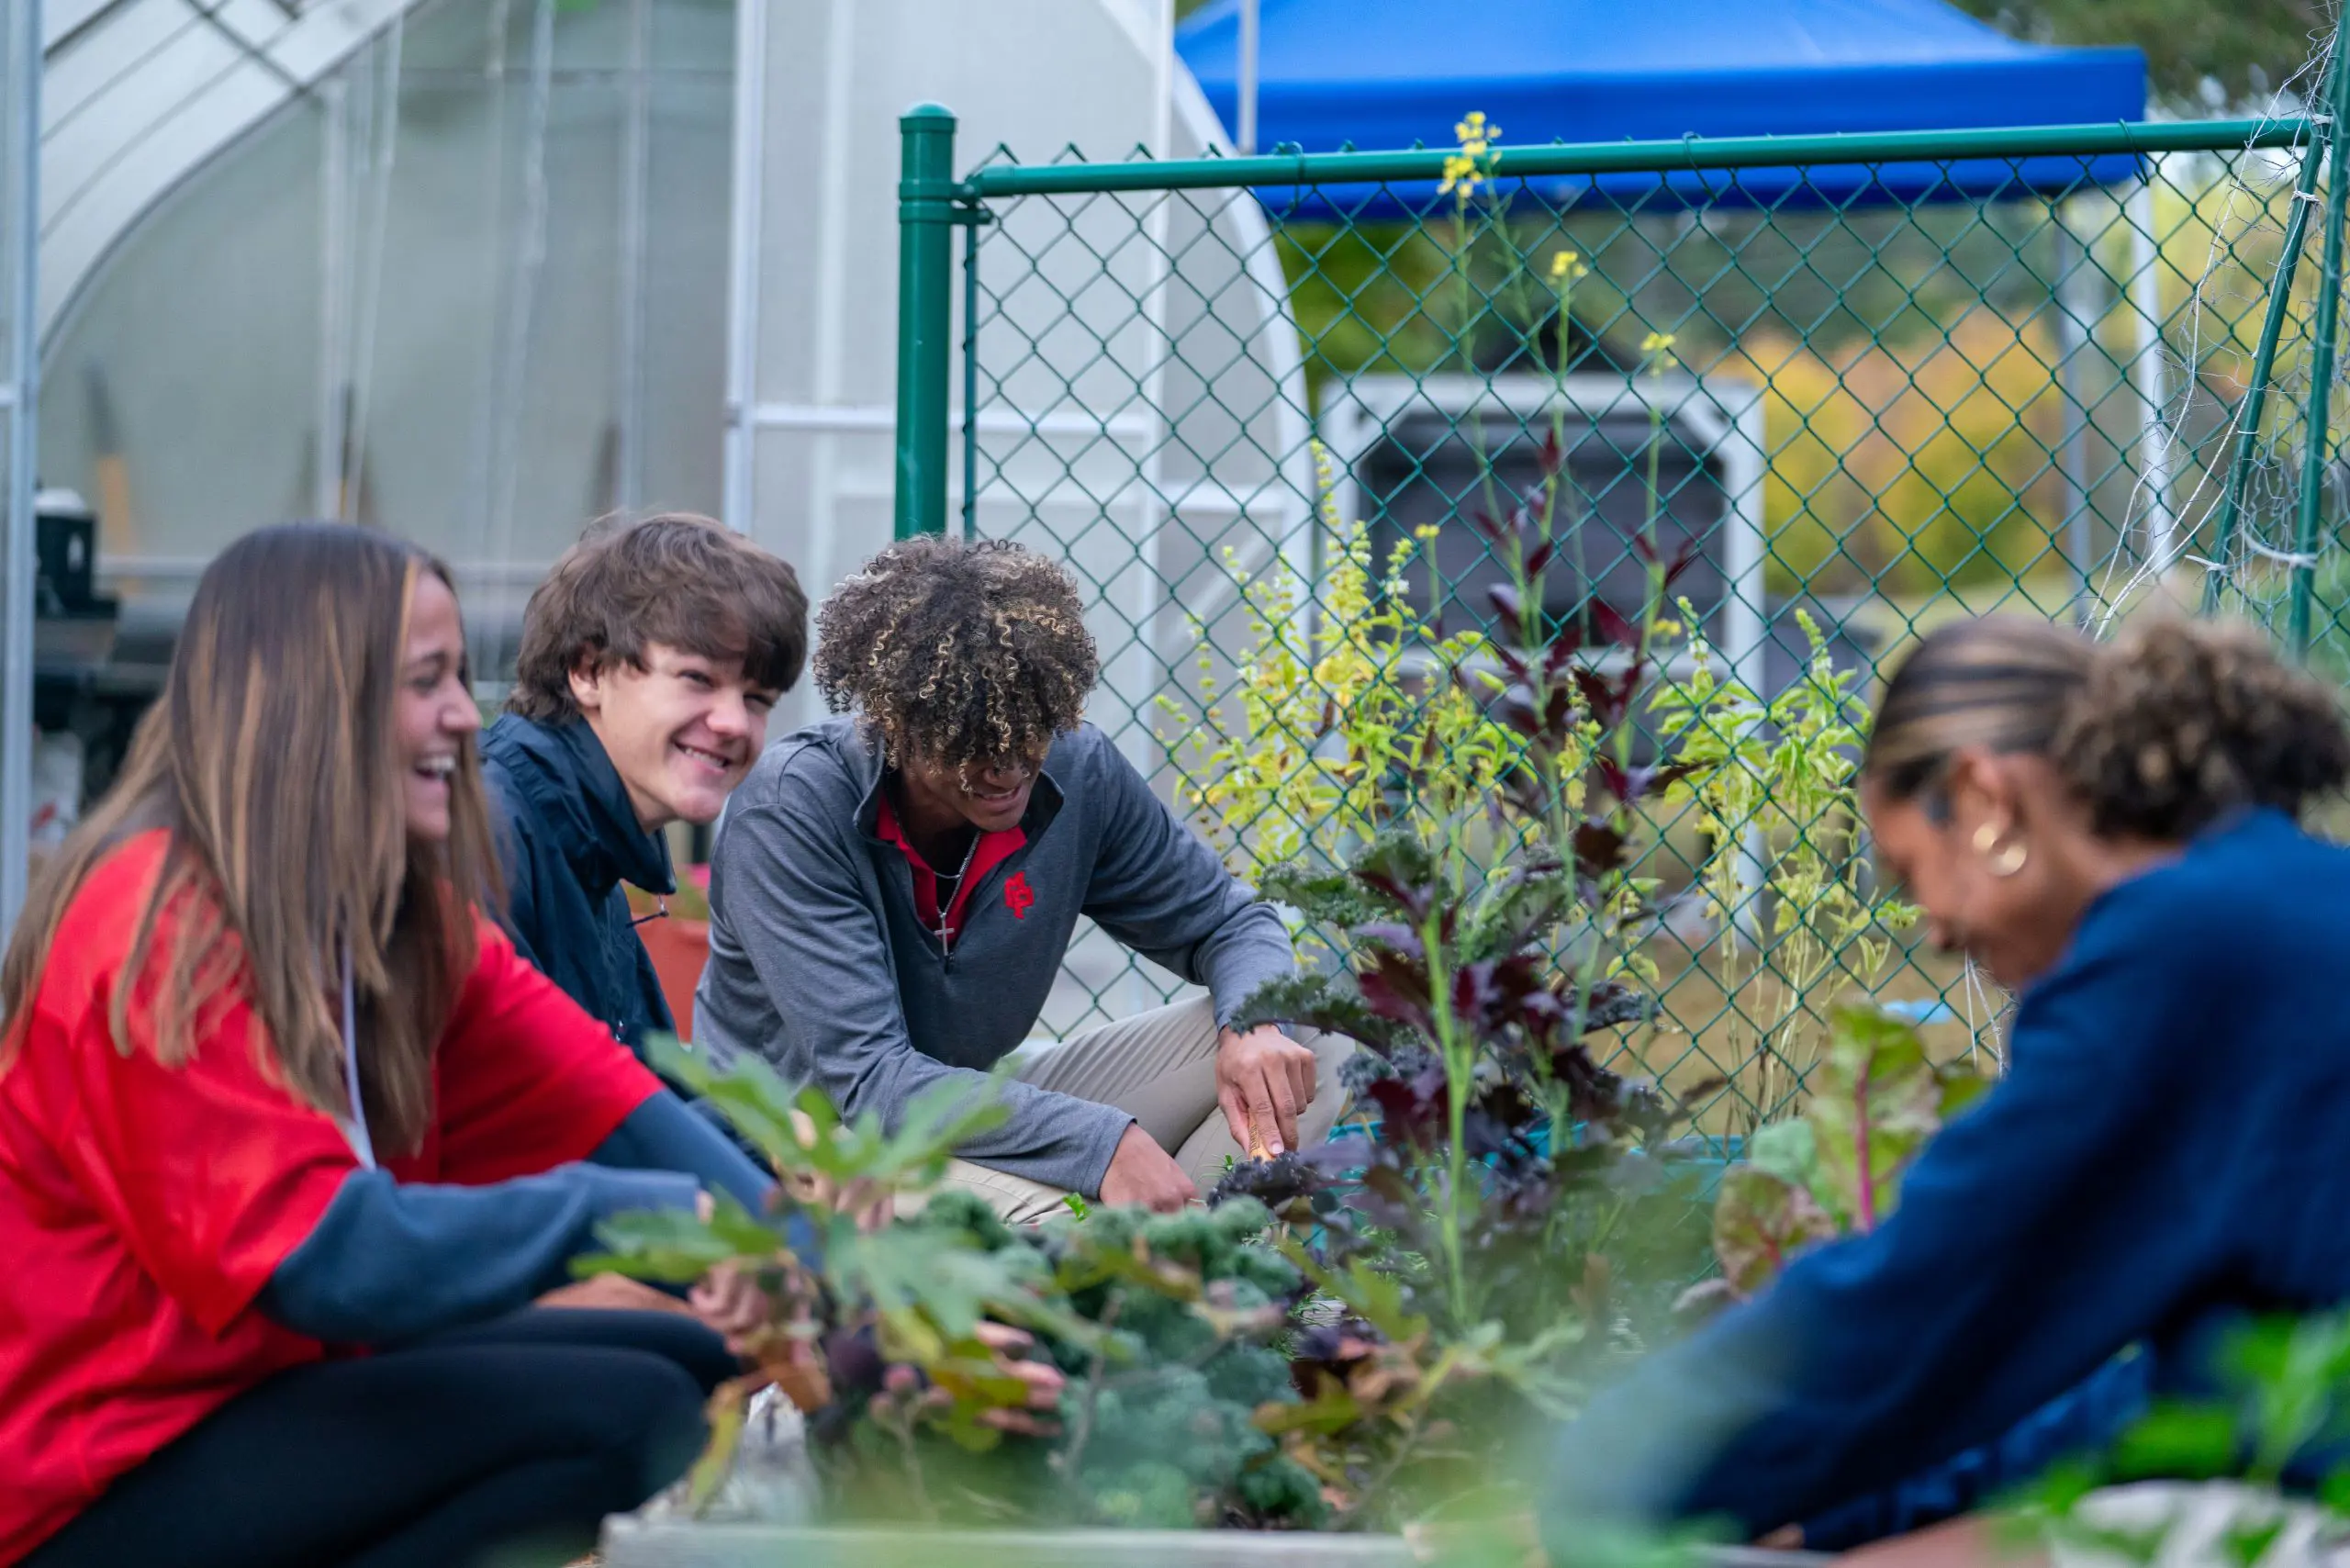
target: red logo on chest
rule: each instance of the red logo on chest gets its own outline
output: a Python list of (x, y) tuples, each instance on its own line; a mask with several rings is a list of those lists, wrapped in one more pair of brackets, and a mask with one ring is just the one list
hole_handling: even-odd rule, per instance
[(1028, 885), (1024, 873), (1016, 873), (1007, 879), (1005, 886), (1005, 902), (1016, 919), (1023, 919), (1035, 902), (1034, 894)]

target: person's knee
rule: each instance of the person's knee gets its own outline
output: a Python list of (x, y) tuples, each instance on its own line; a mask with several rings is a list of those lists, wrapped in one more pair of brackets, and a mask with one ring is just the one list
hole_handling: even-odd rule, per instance
[(695, 1383), (700, 1394), (705, 1397), (721, 1384), (743, 1374), (743, 1361), (728, 1349), (723, 1338), (697, 1320), (680, 1315), (649, 1312), (636, 1315), (628, 1339), (632, 1347), (664, 1357), (687, 1373)]
[(437, 1337), (430, 1344), (440, 1348), (513, 1345), (561, 1350), (636, 1351), (661, 1357), (687, 1372), (705, 1394), (742, 1372), (742, 1365), (719, 1335), (683, 1312), (604, 1308), (532, 1308)]
[[(987, 1204), (1000, 1218), (1012, 1225), (1033, 1225), (1067, 1213), (1067, 1191), (957, 1159), (949, 1160), (940, 1186), (969, 1193)], [(901, 1215), (916, 1211), (929, 1200), (925, 1193), (910, 1206), (901, 1204), (897, 1212)]]
[(709, 1434), (703, 1389), (684, 1367), (655, 1352), (615, 1357), (598, 1392), (609, 1425), (601, 1452), (604, 1462), (605, 1512), (624, 1512), (638, 1507), (684, 1475), (706, 1445)]

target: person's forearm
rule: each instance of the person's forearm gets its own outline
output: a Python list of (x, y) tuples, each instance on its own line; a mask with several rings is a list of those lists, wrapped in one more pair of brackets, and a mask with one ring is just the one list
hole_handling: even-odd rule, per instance
[(2045, 1473), (2058, 1460), (2104, 1450), (2145, 1411), (2150, 1396), (2151, 1356), (2135, 1351), (2120, 1357), (2023, 1420), (1994, 1442), (1972, 1449), (1886, 1490), (1851, 1500), (1802, 1524), (1801, 1543), (1807, 1551), (1842, 1552), (1893, 1536), (1903, 1535), (1974, 1510)]
[[(638, 1108), (591, 1157), (598, 1163), (629, 1170), (680, 1171), (696, 1177), (704, 1190), (729, 1194), (754, 1215), (767, 1215), (778, 1185), (776, 1177), (729, 1137), (719, 1123), (665, 1090)], [(820, 1252), (817, 1232), (804, 1217), (794, 1215), (787, 1226), (787, 1243), (794, 1253), (812, 1261)]]
[(513, 1311), (569, 1279), (571, 1259), (594, 1249), (596, 1226), (616, 1214), (643, 1209), (692, 1208), (700, 1186), (691, 1174), (574, 1165), (539, 1175), (481, 1186), (397, 1183), (383, 1170), (352, 1170), (312, 1232), (274, 1271), (257, 1304), (263, 1314), (286, 1327), (330, 1344), (394, 1344)]
[(776, 1179), (731, 1141), (713, 1123), (697, 1114), (674, 1093), (664, 1090), (644, 1102), (589, 1156), (595, 1163), (621, 1170), (677, 1171), (695, 1176), (705, 1190), (727, 1193), (754, 1213), (761, 1212)]
[(1027, 1089), (1032, 1100), (1008, 1123), (957, 1152), (970, 1162), (1092, 1198), (1099, 1196), (1102, 1180), (1134, 1118), (1124, 1111), (1070, 1096)]
[(1294, 946), (1278, 913), (1266, 904), (1252, 904), (1203, 946), (1201, 966), (1213, 998), (1218, 1028), (1227, 1027), (1248, 999), (1262, 984), (1293, 975), (1296, 966)]

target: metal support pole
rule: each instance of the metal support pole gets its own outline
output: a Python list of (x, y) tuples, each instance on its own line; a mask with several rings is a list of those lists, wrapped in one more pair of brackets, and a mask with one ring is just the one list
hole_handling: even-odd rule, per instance
[[(320, 250), (320, 324), (310, 514), (319, 520), (346, 521), (345, 476), (347, 392), (350, 386), (349, 349), (352, 341), (351, 259), (354, 243), (352, 191), (351, 80), (339, 78), (321, 84), (318, 91), (321, 106)], [(352, 75), (364, 85), (364, 73)]]
[(755, 466), (757, 434), (752, 416), (757, 387), (759, 280), (758, 268), (761, 232), (767, 52), (764, 4), (744, 3), (736, 6), (732, 188), (729, 240), (727, 351), (722, 518), (730, 528), (747, 534), (755, 532)]
[(2217, 521), (2211, 568), (2207, 574), (2202, 607), (2204, 614), (2216, 614), (2240, 523), (2244, 498), (2255, 463), (2279, 341), (2305, 240), (2309, 214), (2325, 156), (2324, 144), (2314, 138), (2303, 152), (2277, 272), (2272, 284), (2247, 386), (2235, 413), (2236, 445)]
[(620, 177), (621, 192), (617, 300), (620, 341), (615, 421), (618, 449), (611, 496), (597, 501), (623, 510), (643, 506), (646, 389), (648, 241), (652, 126), (652, 0), (631, 0), (625, 96), (626, 107)]
[[(1764, 507), (1769, 449), (1765, 403), (1759, 389), (1749, 389), (1729, 412), (1731, 433), (1719, 446), (1728, 506), (1724, 520), (1723, 560), (1726, 595), (1722, 616), (1722, 651), (1732, 678), (1761, 701), (1767, 701), (1768, 619), (1766, 566), (1768, 531)], [(1759, 818), (1751, 818), (1740, 836), (1737, 907), (1731, 913), (1731, 927), (1751, 954), (1761, 954), (1764, 942), (1762, 897), (1768, 885), (1769, 859), (1766, 834)]]
[(2323, 495), (2327, 487), (2329, 415), (2343, 280), (2345, 205), (2350, 203), (2350, 174), (2345, 174), (2343, 128), (2345, 115), (2350, 115), (2350, 6), (2344, 7), (2335, 37), (2328, 95), (2331, 115), (2321, 132), (2326, 144), (2328, 167), (2326, 220), (2311, 362), (2311, 378), (2304, 423), (2305, 439), (2289, 623), (2295, 655), (2305, 655), (2310, 639), (2314, 561)]
[(956, 223), (953, 174), (955, 116), (942, 106), (923, 103), (901, 116), (901, 176), (900, 187), (899, 324), (896, 400), (895, 534), (898, 538), (945, 532), (946, 514), (954, 230)]
[(2085, 385), (2085, 364), (2098, 311), (2086, 286), (2096, 276), (2085, 245), (2075, 232), (2062, 200), (2051, 203), (2052, 226), (2058, 255), (2054, 286), (2059, 348), (2058, 384), (2063, 402), (2063, 432), (2059, 453), (2065, 498), (2062, 538), (2075, 577), (2073, 615), (2076, 623), (2084, 622), (2094, 596), (2094, 550), (2090, 533), (2092, 493), (2087, 470), (2088, 399)]
[(1239, 153), (1251, 156), (1257, 151), (1261, 35), (1261, 0), (1240, 0), (1239, 6), (1237, 94), (1237, 101), (1235, 131)]
[(4, 234), (10, 255), (8, 454), (5, 564), (0, 569), (0, 941), (12, 931), (26, 898), (30, 825), (36, 545), (35, 481), (39, 362), (36, 328), (41, 33), (39, 0), (9, 0), (7, 36), (8, 177)]
[(2162, 266), (2154, 186), (2162, 166), (2159, 158), (2148, 160), (2148, 176), (2127, 203), (2132, 270), (2127, 291), (2132, 312), (2137, 345), (2130, 377), (2142, 403), (2138, 457), (2140, 482), (2148, 498), (2145, 518), (2147, 567), (2159, 578), (2169, 571), (2177, 556), (2176, 521), (2170, 491), (2173, 467), (2161, 284)]

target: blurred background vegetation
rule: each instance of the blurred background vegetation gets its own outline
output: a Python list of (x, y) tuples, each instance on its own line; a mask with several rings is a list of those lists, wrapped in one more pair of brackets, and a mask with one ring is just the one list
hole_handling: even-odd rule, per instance
[[(1499, 235), (1472, 246), (1480, 317), (1467, 320), (1449, 275), (1460, 241), (1450, 224), (1276, 229), (1313, 389), (1365, 374), (1547, 372), (1561, 362), (1556, 321), (1511, 319), (1508, 267), (1541, 269), (1559, 250), (1573, 250), (1592, 269), (1576, 292), (1564, 363), (1571, 371), (1627, 371), (1649, 330), (1672, 332), (1690, 370), (1759, 383), (1767, 405), (1769, 570), (1774, 593), (1875, 594), (1897, 600), (2038, 577), (2052, 608), (2067, 600), (2065, 396), (2093, 410), (2074, 454), (2093, 516), (2128, 514), (2142, 406), (2129, 385), (2139, 305), (2155, 304), (2163, 322), (2173, 485), (2189, 534), (2208, 512), (2229, 412), (2243, 390), (2290, 197), (2281, 160), (2267, 184), (2205, 158), (2163, 160), (2151, 205), (2156, 288), (2132, 302), (2124, 285), (2141, 263), (2123, 207), (2094, 196), (2069, 204), (2070, 241), (2046, 202), (1815, 213), (1633, 212), (1583, 206), (1557, 216), (1519, 202)], [(2157, 115), (2290, 110), (2330, 24), (2314, 0), (1955, 0), (2013, 36), (2064, 44), (2133, 43), (2146, 52)], [(2051, 298), (2073, 242), (2086, 242), (2090, 286), (2060, 303)], [(2277, 383), (2290, 386), (2303, 334), (2287, 332)], [(2093, 351), (2065, 361), (2066, 310)], [(2300, 317), (2316, 269), (2303, 268), (2296, 291)], [(2078, 540), (2098, 558), (2109, 539)]]

